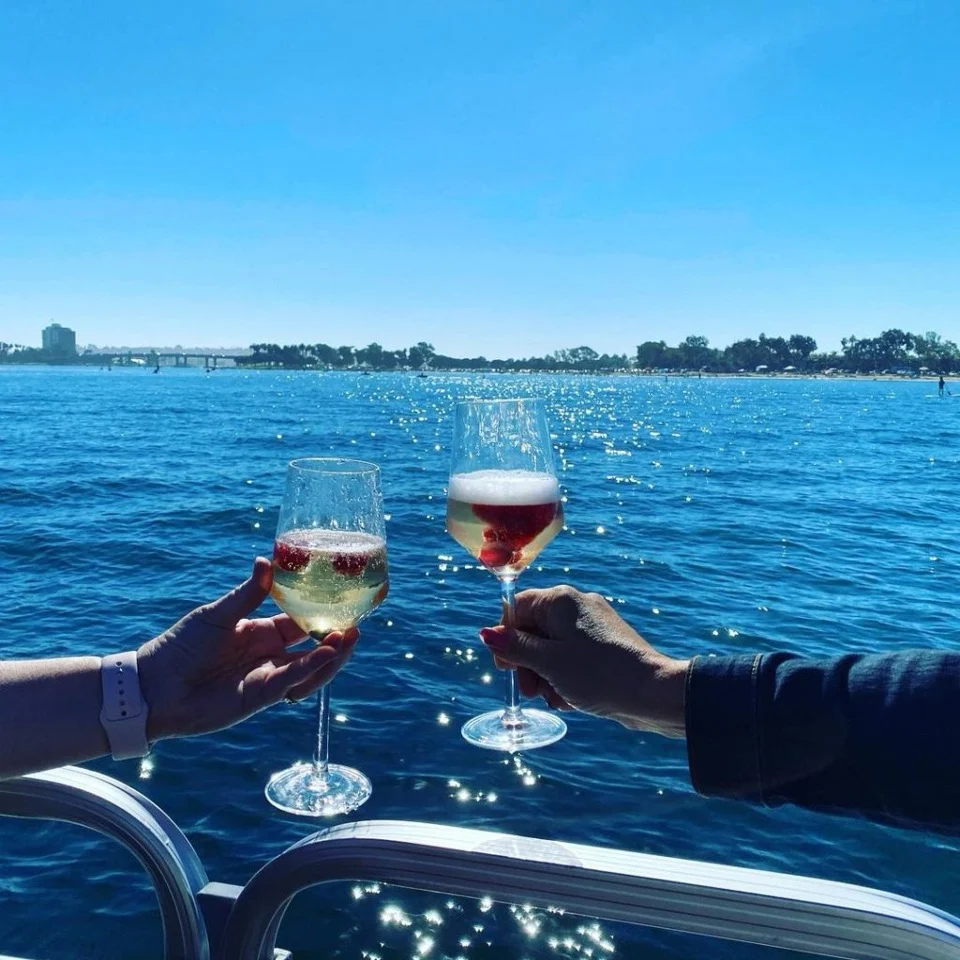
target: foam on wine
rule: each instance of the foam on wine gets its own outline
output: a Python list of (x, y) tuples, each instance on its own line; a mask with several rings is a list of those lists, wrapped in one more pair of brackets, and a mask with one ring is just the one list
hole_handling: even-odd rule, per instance
[(536, 505), (559, 501), (559, 485), (556, 477), (551, 474), (522, 470), (480, 470), (475, 472), (453, 474), (449, 479), (448, 498), (463, 502), (478, 504), (515, 506)]

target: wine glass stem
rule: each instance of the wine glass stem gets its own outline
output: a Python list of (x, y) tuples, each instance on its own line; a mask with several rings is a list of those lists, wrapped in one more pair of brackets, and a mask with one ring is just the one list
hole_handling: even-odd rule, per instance
[[(503, 610), (502, 619), (504, 627), (514, 629), (516, 624), (516, 583), (514, 579), (504, 579), (500, 580)], [(506, 705), (504, 715), (504, 723), (519, 722), (522, 716), (520, 707), (515, 670), (509, 670), (506, 675), (507, 679), (506, 694)]]
[(330, 684), (325, 684), (320, 690), (318, 696), (318, 732), (314, 759), (316, 776), (324, 780), (328, 772), (329, 750), (330, 689)]

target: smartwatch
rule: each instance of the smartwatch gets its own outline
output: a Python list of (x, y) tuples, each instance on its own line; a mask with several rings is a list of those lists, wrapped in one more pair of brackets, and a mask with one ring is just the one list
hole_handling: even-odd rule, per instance
[(100, 721), (106, 733), (113, 758), (117, 760), (146, 756), (150, 749), (146, 734), (148, 708), (142, 697), (139, 681), (136, 650), (101, 658), (102, 709), (100, 715)]

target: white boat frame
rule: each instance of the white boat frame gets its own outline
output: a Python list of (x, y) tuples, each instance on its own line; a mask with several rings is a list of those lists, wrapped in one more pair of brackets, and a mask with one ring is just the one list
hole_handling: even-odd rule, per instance
[(274, 944), (286, 906), (300, 890), (335, 881), (378, 881), (442, 894), (558, 908), (572, 914), (852, 960), (955, 960), (960, 957), (960, 921), (923, 903), (860, 886), (770, 872), (413, 821), (364, 821), (342, 824), (309, 836), (265, 864), (244, 887), (209, 881), (195, 850), (174, 822), (157, 806), (130, 787), (103, 775), (75, 766), (0, 782), (0, 815), (62, 820), (88, 827), (117, 840), (137, 857), (150, 877), (159, 902), (164, 934), (164, 960), (279, 960), (291, 955)]

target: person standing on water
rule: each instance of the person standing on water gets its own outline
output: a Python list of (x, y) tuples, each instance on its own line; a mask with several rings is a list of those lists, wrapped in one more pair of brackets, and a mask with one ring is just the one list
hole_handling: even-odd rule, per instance
[(942, 397), (944, 393), (945, 385), (945, 381), (943, 375), (941, 374), (939, 379), (939, 383), (938, 388), (939, 396)]

